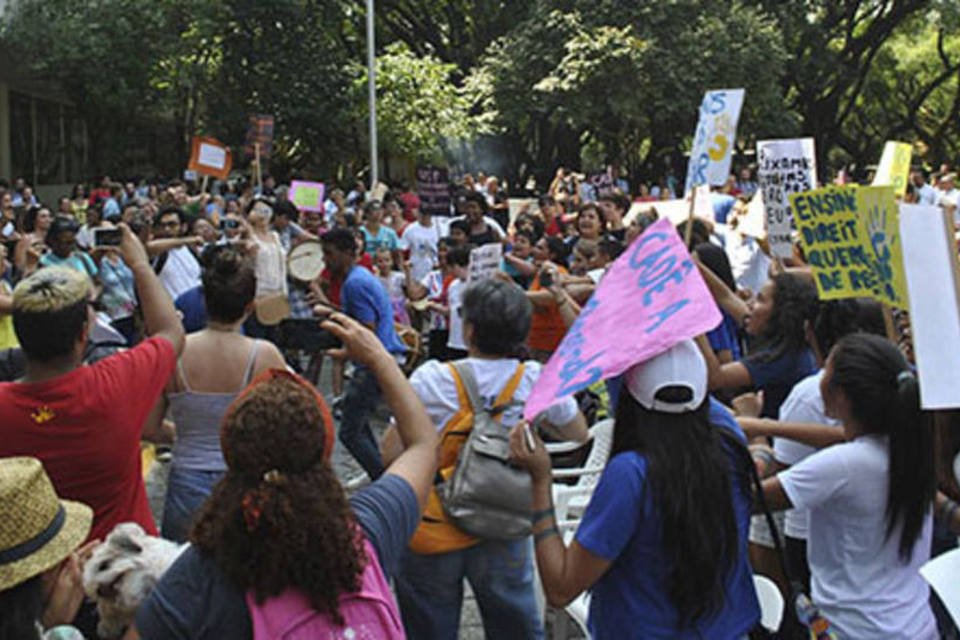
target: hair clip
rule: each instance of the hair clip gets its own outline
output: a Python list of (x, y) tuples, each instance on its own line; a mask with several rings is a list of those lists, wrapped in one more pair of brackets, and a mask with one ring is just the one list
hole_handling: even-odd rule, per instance
[(897, 376), (897, 383), (902, 384), (909, 381), (915, 380), (915, 376), (913, 372), (909, 370), (902, 370)]

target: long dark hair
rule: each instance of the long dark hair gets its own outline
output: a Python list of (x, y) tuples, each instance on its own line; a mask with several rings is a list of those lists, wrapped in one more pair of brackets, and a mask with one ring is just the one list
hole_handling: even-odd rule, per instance
[[(671, 568), (665, 587), (678, 613), (678, 623), (682, 628), (720, 610), (724, 603), (726, 578), (738, 559), (740, 544), (732, 491), (743, 492), (745, 501), (749, 502), (748, 469), (742, 466), (749, 458), (731, 455), (718, 428), (710, 423), (708, 401), (692, 412), (675, 414), (646, 410), (625, 390), (620, 396), (617, 406), (611, 457), (623, 452), (635, 451), (643, 455), (647, 463), (646, 479), (654, 509), (662, 516), (661, 537), (667, 563)], [(657, 397), (669, 401), (672, 388), (659, 391)]]
[(920, 535), (925, 517), (931, 507), (936, 489), (932, 415), (920, 409), (918, 381), (896, 346), (882, 337), (866, 334), (853, 334), (840, 340), (831, 352), (832, 374), (829, 380), (829, 387), (842, 390), (849, 404), (852, 415), (864, 432), (882, 434), (889, 436), (889, 483), (886, 510), (886, 537), (890, 537), (898, 526), (902, 526), (899, 544), (900, 560), (909, 561), (914, 544)]
[(805, 330), (806, 322), (816, 318), (818, 310), (817, 295), (815, 285), (804, 277), (788, 273), (782, 273), (773, 277), (774, 289), (773, 309), (770, 318), (759, 339), (758, 351), (765, 361), (772, 361), (788, 353), (794, 353), (806, 348)]
[(199, 549), (211, 555), (226, 577), (243, 590), (252, 589), (259, 603), (292, 587), (308, 598), (315, 609), (328, 614), (338, 623), (343, 624), (337, 605), (339, 594), (358, 591), (366, 559), (359, 529), (345, 495), (325, 454), (328, 442), (326, 430), (333, 427), (329, 413), (304, 385), (282, 375), (268, 382), (256, 383), (238, 398), (225, 415), (221, 430), (221, 446), (229, 469), (204, 506), (189, 539)]

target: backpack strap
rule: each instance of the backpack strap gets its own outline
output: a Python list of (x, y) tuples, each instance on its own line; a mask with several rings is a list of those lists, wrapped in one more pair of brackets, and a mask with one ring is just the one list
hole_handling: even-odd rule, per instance
[[(472, 367), (465, 361), (459, 361), (451, 364), (456, 376), (462, 382), (462, 388), (466, 395), (470, 407), (474, 413), (484, 410), (483, 403)], [(525, 368), (525, 364), (521, 362), (496, 399), (490, 413), (496, 416), (511, 403), (513, 397), (522, 379)], [(461, 393), (461, 407), (464, 407), (463, 398)], [(458, 385), (459, 392), (461, 385)]]

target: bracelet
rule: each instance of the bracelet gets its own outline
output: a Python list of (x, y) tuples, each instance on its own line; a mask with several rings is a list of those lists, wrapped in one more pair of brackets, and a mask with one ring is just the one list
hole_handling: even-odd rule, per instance
[(531, 525), (535, 525), (542, 520), (548, 517), (554, 517), (554, 510), (552, 506), (545, 509), (533, 512), (530, 519)]
[(545, 539), (555, 536), (559, 536), (559, 532), (558, 528), (554, 524), (548, 528), (534, 535), (534, 545)]

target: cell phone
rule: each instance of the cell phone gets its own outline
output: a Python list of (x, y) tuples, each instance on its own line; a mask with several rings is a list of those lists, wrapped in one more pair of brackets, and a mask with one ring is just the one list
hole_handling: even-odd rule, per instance
[(553, 286), (553, 282), (554, 283), (552, 274), (550, 271), (542, 270), (540, 274), (539, 281), (542, 288), (547, 289)]
[(96, 228), (94, 231), (94, 247), (116, 247), (121, 244), (122, 232), (120, 228)]

